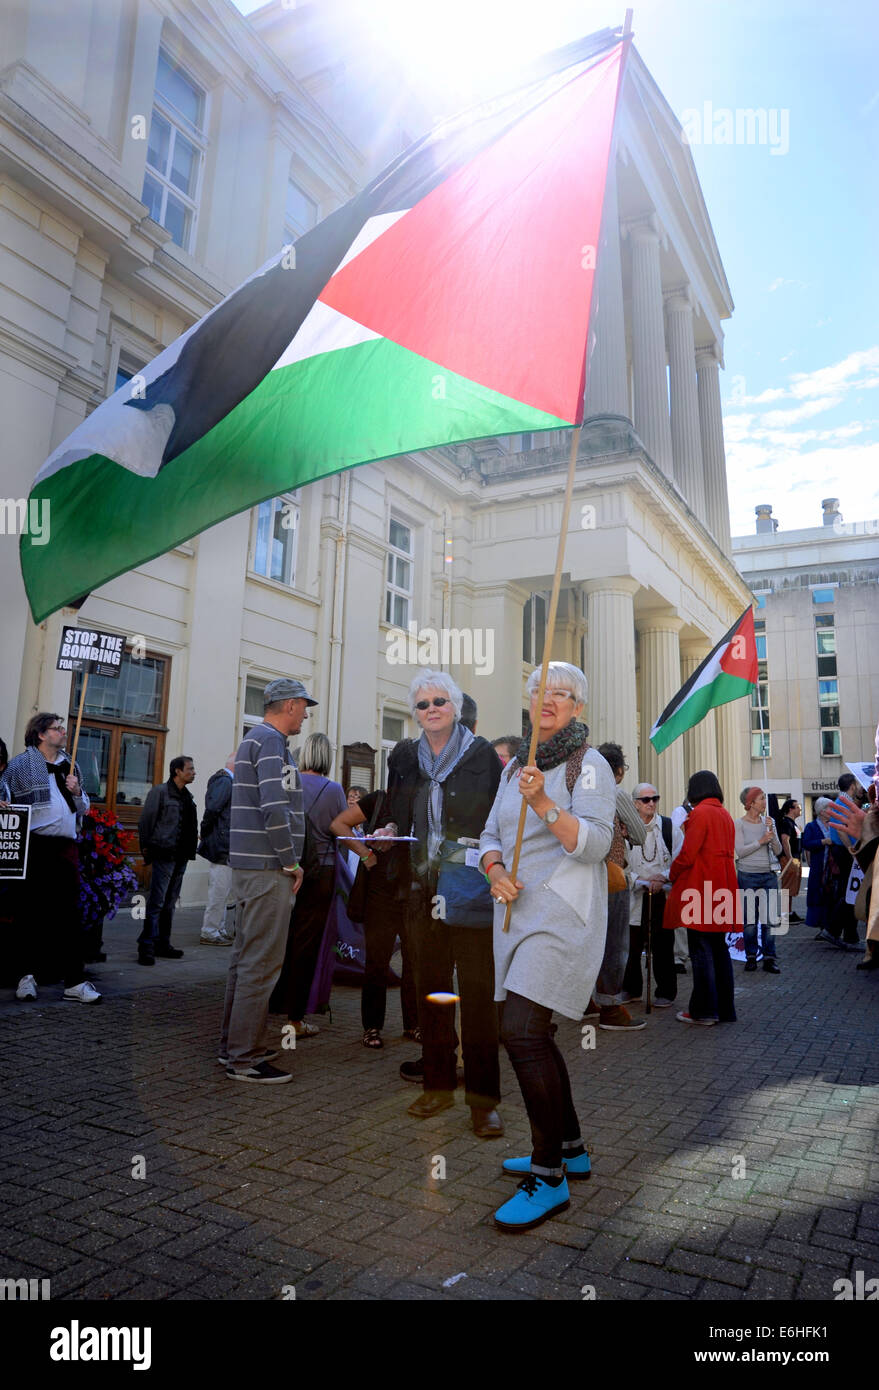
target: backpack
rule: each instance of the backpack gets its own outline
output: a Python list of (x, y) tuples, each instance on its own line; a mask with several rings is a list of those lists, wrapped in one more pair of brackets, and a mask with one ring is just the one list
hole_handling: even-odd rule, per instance
[[(320, 873), (321, 865), (316, 843), (315, 828), (309, 811), (304, 811), (304, 841), (302, 854), (300, 862), (305, 878), (314, 877)], [(328, 780), (318, 793), (313, 802), (311, 809), (313, 811), (330, 782)]]

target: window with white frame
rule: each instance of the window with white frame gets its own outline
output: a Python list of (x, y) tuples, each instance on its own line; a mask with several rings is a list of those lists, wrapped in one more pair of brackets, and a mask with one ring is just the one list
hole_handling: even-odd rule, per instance
[(255, 510), (251, 559), (251, 569), (257, 574), (292, 587), (295, 581), (297, 549), (300, 513), (298, 501), (293, 494), (265, 500)]
[(523, 661), (533, 666), (542, 662), (545, 637), (547, 608), (550, 596), (548, 592), (538, 592), (531, 595), (523, 609), (523, 640), (522, 657)]
[(839, 757), (841, 753), (839, 693), (836, 648), (835, 620), (832, 614), (815, 615), (820, 741), (820, 756), (825, 757)]
[(535, 446), (533, 434), (530, 431), (516, 435), (509, 436), (509, 453), (515, 453), (528, 452)]
[[(404, 715), (386, 711), (382, 716), (382, 733), (380, 753), (380, 776), (379, 787), (387, 788), (388, 758), (395, 745), (402, 739), (406, 737), (406, 720)], [(408, 833), (408, 826), (404, 831), (401, 827), (401, 833)]]
[(264, 714), (263, 692), (268, 680), (256, 679), (246, 680), (244, 710), (241, 732), (242, 739), (253, 727), (263, 722)]
[(768, 695), (768, 674), (765, 620), (757, 620), (754, 625), (758, 662), (758, 682), (751, 692), (750, 715), (751, 749), (751, 757), (757, 759), (771, 756), (771, 742), (770, 715)]
[(413, 592), (413, 565), (414, 542), (412, 528), (392, 516), (389, 520), (387, 565), (386, 574), (385, 622), (405, 629), (410, 621)]
[(165, 49), (160, 48), (147, 151), (147, 162), (142, 197), (151, 217), (169, 231), (174, 242), (184, 250), (190, 251), (195, 220), (205, 140), (204, 128), (205, 92)]
[(311, 197), (293, 180), (288, 180), (286, 197), (284, 228), (285, 238), (292, 242), (316, 225), (319, 218), (319, 208), (317, 202)]

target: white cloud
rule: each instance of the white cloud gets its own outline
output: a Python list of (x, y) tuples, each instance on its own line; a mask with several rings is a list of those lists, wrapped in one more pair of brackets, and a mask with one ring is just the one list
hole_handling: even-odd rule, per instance
[(821, 522), (821, 499), (830, 495), (841, 498), (841, 511), (847, 521), (861, 520), (879, 515), (879, 442), (820, 442), (818, 447), (803, 451), (792, 436), (784, 442), (728, 440), (727, 463), (733, 535), (751, 534), (755, 528), (754, 507), (759, 503), (770, 502), (780, 530), (819, 526)]
[[(797, 373), (791, 376), (789, 394), (797, 399), (822, 396), (829, 392), (873, 385), (879, 382), (879, 346), (851, 354), (840, 362), (808, 373)], [(860, 373), (864, 373), (860, 380), (851, 380)]]
[(780, 277), (774, 280), (768, 287), (768, 292), (772, 293), (781, 288), (793, 287), (802, 288), (807, 288), (806, 283), (795, 279), (787, 279)]
[(761, 417), (761, 423), (772, 429), (794, 424), (803, 419), (809, 418), (839, 405), (843, 399), (842, 395), (837, 395), (816, 400), (806, 401), (799, 406), (791, 409), (770, 411)]

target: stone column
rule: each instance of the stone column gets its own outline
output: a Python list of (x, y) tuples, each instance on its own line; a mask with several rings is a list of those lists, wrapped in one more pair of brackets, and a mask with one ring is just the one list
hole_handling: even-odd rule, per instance
[(611, 414), (629, 417), (628, 385), (616, 167), (616, 160), (612, 154), (606, 185), (601, 234), (598, 251), (590, 328), (590, 352), (588, 360), (584, 418), (594, 415)]
[(719, 362), (716, 346), (708, 349), (699, 349), (696, 354), (697, 386), (700, 430), (706, 489), (708, 525), (721, 549), (729, 555), (731, 548), (729, 511), (719, 376)]
[[(683, 735), (684, 757), (684, 773), (687, 780), (694, 772), (702, 770), (716, 771), (718, 765), (715, 720), (715, 711), (711, 709), (700, 723)], [(696, 647), (689, 645), (681, 652), (681, 685), (685, 683), (702, 662), (710, 649), (707, 645)]]
[(672, 453), (669, 417), (658, 226), (653, 215), (646, 219), (629, 225), (625, 228), (632, 244), (633, 341), (634, 428), (654, 461), (668, 476), (672, 476)]
[(694, 513), (704, 522), (706, 515), (702, 453), (696, 378), (692, 296), (687, 286), (666, 292), (666, 313), (668, 337), (670, 392), (670, 418), (675, 480)]
[(680, 655), (678, 634), (683, 621), (670, 613), (647, 614), (639, 624), (641, 680), (640, 702), (641, 718), (640, 781), (651, 781), (663, 797), (660, 808), (666, 815), (679, 803), (685, 792), (683, 743), (679, 737), (662, 754), (657, 754), (649, 740), (649, 733), (654, 723), (680, 688)]
[(634, 611), (633, 600), (640, 587), (638, 581), (629, 576), (586, 581), (582, 587), (587, 596), (586, 671), (589, 684), (589, 700), (586, 716), (593, 747), (610, 740), (623, 746), (629, 768), (625, 783), (631, 787), (638, 779), (637, 732), (637, 695), (635, 673)]

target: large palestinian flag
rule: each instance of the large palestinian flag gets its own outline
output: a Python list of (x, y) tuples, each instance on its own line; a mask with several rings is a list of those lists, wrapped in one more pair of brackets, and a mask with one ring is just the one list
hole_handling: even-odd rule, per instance
[(606, 31), (559, 55), (556, 70), (441, 126), (410, 148), (356, 197), (279, 254), (90, 415), (54, 453), (38, 474), (31, 496), (50, 503), (50, 541), (43, 546), (21, 545), (22, 572), (35, 621), (118, 575), (257, 502), (356, 464), (479, 437), (550, 429), (580, 423), (595, 258), (625, 41)]
[(711, 709), (750, 694), (758, 680), (758, 665), (753, 610), (749, 607), (685, 683), (656, 721), (649, 736), (655, 750), (660, 753), (682, 734), (700, 722)]

